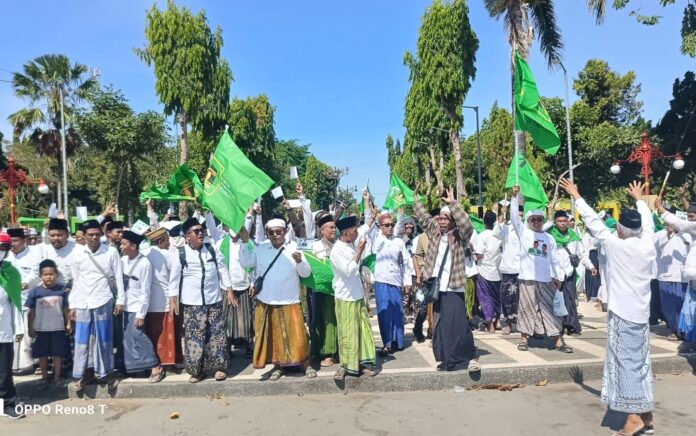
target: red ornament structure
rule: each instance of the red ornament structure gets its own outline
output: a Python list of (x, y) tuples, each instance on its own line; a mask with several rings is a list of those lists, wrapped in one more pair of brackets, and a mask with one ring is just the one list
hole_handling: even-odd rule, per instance
[(8, 184), (10, 209), (10, 218), (12, 224), (16, 224), (16, 190), (18, 186), (23, 185), (39, 184), (40, 187), (45, 186), (45, 183), (43, 179), (30, 179), (23, 170), (16, 168), (14, 158), (11, 154), (8, 159), (8, 167), (0, 172), (0, 184)]
[(652, 173), (651, 164), (654, 160), (663, 160), (672, 159), (675, 161), (683, 161), (681, 156), (678, 152), (674, 155), (664, 155), (658, 146), (649, 142), (648, 136), (646, 132), (643, 132), (641, 136), (641, 144), (635, 148), (627, 159), (623, 160), (615, 160), (612, 167), (612, 172), (614, 172), (614, 168), (619, 168), (615, 173), (617, 173), (621, 170), (618, 166), (622, 163), (631, 163), (638, 162), (642, 164), (641, 172), (644, 179), (644, 194), (649, 196), (649, 185), (650, 187), (649, 178), (650, 174)]

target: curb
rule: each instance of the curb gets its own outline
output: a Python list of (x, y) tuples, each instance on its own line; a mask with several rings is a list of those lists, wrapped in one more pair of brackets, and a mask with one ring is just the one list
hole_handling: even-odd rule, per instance
[[(380, 374), (373, 378), (361, 378), (347, 377), (344, 382), (335, 382), (332, 377), (320, 377), (314, 380), (307, 380), (299, 373), (293, 373), (275, 382), (248, 380), (232, 380), (217, 382), (209, 379), (196, 384), (177, 382), (150, 384), (145, 381), (123, 381), (112, 393), (103, 385), (88, 385), (79, 396), (69, 388), (52, 387), (44, 391), (36, 390), (37, 382), (28, 382), (17, 384), (17, 394), (21, 399), (44, 400), (50, 401), (71, 398), (98, 399), (116, 399), (206, 397), (210, 398), (233, 397), (295, 395), (299, 396), (320, 394), (377, 393), (451, 390), (456, 386), (464, 388), (485, 384), (514, 384), (533, 385), (545, 379), (548, 383), (564, 383), (602, 379), (604, 362), (593, 362), (574, 365), (532, 366), (528, 367), (485, 369), (477, 377), (471, 376), (465, 371), (451, 372), (419, 372)], [(656, 359), (652, 361), (653, 374), (696, 373), (696, 354)]]

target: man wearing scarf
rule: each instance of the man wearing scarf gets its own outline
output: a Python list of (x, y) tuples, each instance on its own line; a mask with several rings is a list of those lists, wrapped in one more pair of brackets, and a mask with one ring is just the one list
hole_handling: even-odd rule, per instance
[(592, 271), (593, 276), (597, 274), (597, 272), (584, 249), (579, 236), (574, 230), (569, 228), (569, 222), (567, 213), (563, 210), (555, 211), (554, 218), (554, 225), (550, 228), (548, 232), (555, 240), (557, 247), (556, 252), (561, 271), (564, 275), (561, 288), (563, 292), (565, 305), (568, 313), (563, 319), (563, 327), (567, 334), (580, 335), (582, 331), (577, 310), (577, 291), (575, 273), (577, 265), (582, 264), (588, 270)]

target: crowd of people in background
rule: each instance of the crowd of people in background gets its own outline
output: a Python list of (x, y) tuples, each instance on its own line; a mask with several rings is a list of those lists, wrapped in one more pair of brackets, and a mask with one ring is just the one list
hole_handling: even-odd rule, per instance
[[(241, 229), (227, 229), (209, 212), (195, 211), (191, 217), (159, 216), (148, 199), (148, 229), (126, 228), (112, 203), (95, 219), (86, 220), (73, 229), (62, 212), (46, 221), (44, 229), (10, 227), (0, 234), (0, 396), (4, 400), (6, 416), (15, 416), (13, 374), (41, 373), (43, 390), (51, 384), (65, 385), (66, 374), (75, 380), (68, 386), (78, 393), (99, 379), (111, 389), (118, 387), (119, 375), (144, 375), (154, 384), (164, 380), (168, 371), (186, 370), (191, 384), (209, 377), (225, 381), (233, 350), (242, 350), (255, 369), (273, 365), (265, 379), (275, 381), (297, 367), (310, 379), (317, 377), (317, 368), (338, 365), (334, 378), (378, 375), (377, 356), (393, 356), (408, 346), (405, 324), (413, 323), (413, 338), (418, 344), (430, 340), (438, 371), (482, 371), (472, 330), (520, 336), (518, 351), (530, 351), (532, 337), (548, 337), (558, 353), (574, 353), (564, 337), (583, 334), (578, 299), (596, 302), (598, 311), (608, 311), (608, 342), (602, 397), (612, 409), (629, 413), (625, 431), (651, 427), (653, 404), (648, 335), (650, 325), (663, 319), (683, 352), (692, 350), (696, 339), (696, 290), (696, 250), (691, 247), (696, 232), (696, 202), (685, 203), (688, 220), (681, 220), (656, 200), (657, 220), (642, 199), (642, 186), (633, 183), (627, 190), (638, 210), (624, 210), (617, 220), (604, 212), (597, 213), (587, 205), (571, 181), (561, 183), (576, 204), (578, 218), (564, 211), (523, 210), (517, 186), (513, 190), (509, 206), (482, 215), (483, 228), (477, 231), (450, 188), (441, 193), (441, 207), (427, 211), (415, 191), (411, 217), (402, 211), (378, 211), (368, 191), (363, 194), (363, 216), (345, 214), (345, 204), (332, 205), (328, 210), (312, 211), (300, 184), (296, 187), (300, 208), (294, 211), (284, 199), (287, 215), (266, 220), (259, 204), (250, 208)], [(300, 282), (313, 274), (307, 253), (329, 265), (334, 275), (330, 290), (306, 288)], [(377, 315), (381, 343), (375, 345), (369, 316)], [(665, 222), (665, 229), (655, 232), (655, 221)], [(372, 256), (373, 268), (365, 261)]]

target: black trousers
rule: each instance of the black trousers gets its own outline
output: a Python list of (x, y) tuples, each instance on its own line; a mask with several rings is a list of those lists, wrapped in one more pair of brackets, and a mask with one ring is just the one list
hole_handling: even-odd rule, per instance
[(423, 335), (423, 324), (427, 317), (428, 303), (424, 302), (420, 303), (415, 303), (419, 306), (416, 315), (414, 325), (414, 331), (416, 335)]
[(12, 370), (14, 355), (14, 343), (0, 343), (0, 396), (4, 401), (5, 407), (14, 405), (16, 394), (15, 386), (13, 380), (13, 375)]

